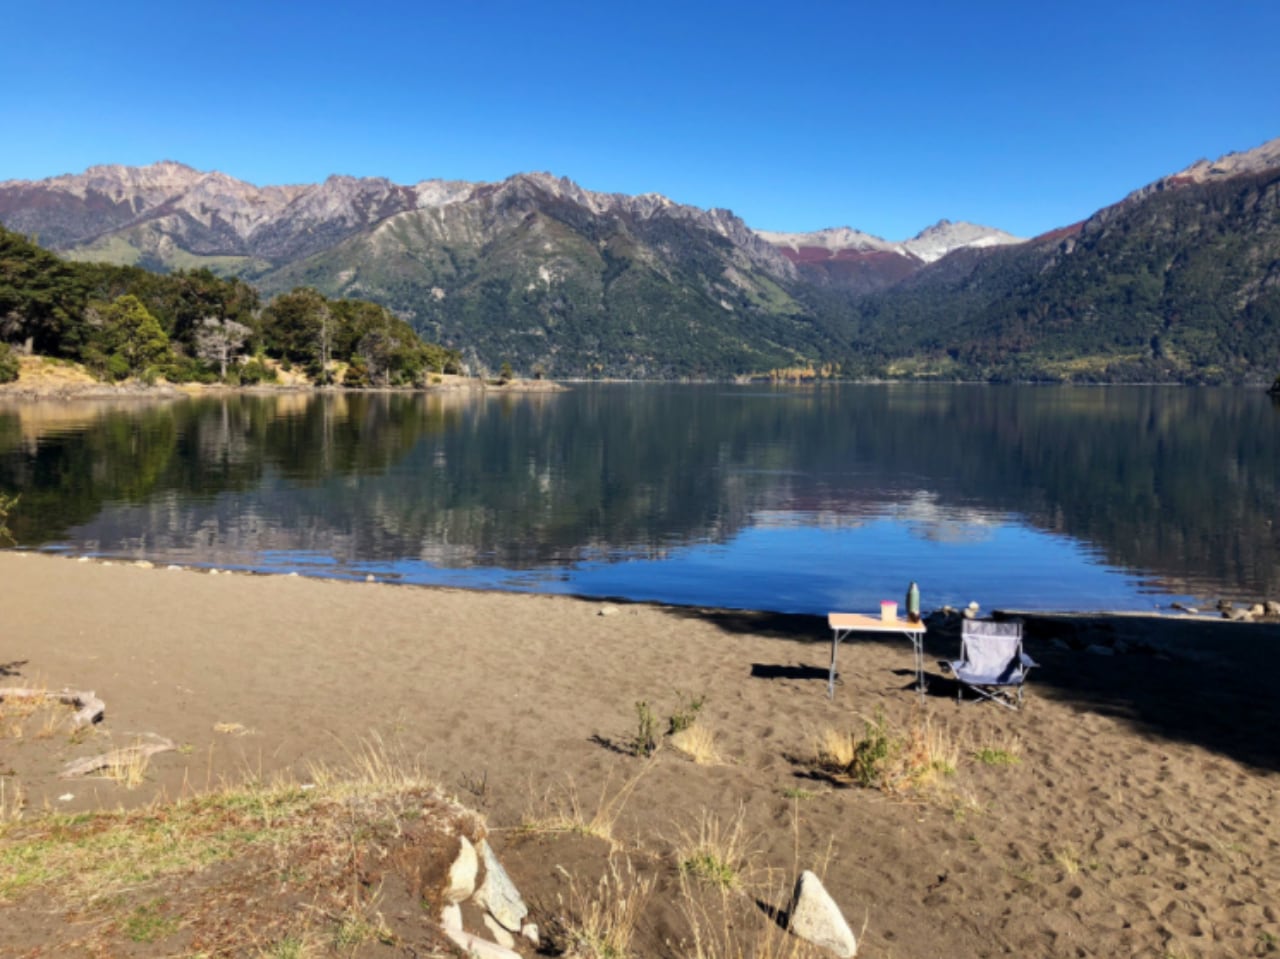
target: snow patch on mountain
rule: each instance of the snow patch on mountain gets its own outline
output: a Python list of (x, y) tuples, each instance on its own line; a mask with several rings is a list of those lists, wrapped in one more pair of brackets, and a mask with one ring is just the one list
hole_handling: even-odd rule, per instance
[(791, 233), (768, 231), (756, 231), (757, 235), (776, 247), (788, 249), (798, 253), (803, 249), (825, 249), (833, 255), (846, 251), (893, 253), (931, 264), (953, 250), (970, 247), (987, 247), (1024, 242), (1023, 239), (998, 229), (965, 222), (953, 222), (944, 219), (907, 240), (896, 243), (849, 227), (830, 228), (807, 233)]
[(904, 250), (927, 263), (933, 263), (954, 250), (965, 248), (982, 248), (1021, 243), (1024, 239), (994, 228), (966, 222), (952, 222), (944, 218), (900, 245)]

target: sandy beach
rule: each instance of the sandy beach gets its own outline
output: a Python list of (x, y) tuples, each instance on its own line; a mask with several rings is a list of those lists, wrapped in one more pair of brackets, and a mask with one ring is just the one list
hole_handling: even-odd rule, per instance
[[(340, 764), (372, 739), (422, 762), (442, 787), (485, 816), (511, 874), (532, 904), (554, 897), (558, 867), (583, 858), (576, 839), (524, 828), (564, 807), (615, 804), (619, 845), (662, 874), (682, 836), (709, 820), (740, 823), (750, 849), (749, 889), (764, 910), (803, 868), (816, 870), (860, 937), (863, 956), (1262, 956), (1280, 945), (1280, 713), (1273, 676), (1280, 626), (1119, 616), (1029, 617), (1026, 649), (1040, 662), (1021, 712), (956, 702), (955, 688), (935, 663), (958, 652), (956, 635), (932, 629), (926, 639), (929, 690), (923, 707), (913, 693), (911, 646), (897, 638), (858, 638), (841, 646), (835, 699), (826, 697), (830, 634), (821, 618), (620, 604), (564, 598), (150, 568), (11, 552), (0, 554), (4, 599), (0, 685), (94, 690), (107, 706), (105, 719), (89, 737), (0, 738), (0, 772), (26, 794), (26, 815), (139, 805), (188, 794), (229, 779), (288, 772), (304, 780), (314, 763)], [(953, 747), (956, 767), (932, 789), (899, 794), (854, 785), (818, 764), (819, 743), (830, 730), (859, 732), (878, 717), (889, 730), (933, 729)], [(142, 787), (130, 790), (106, 779), (60, 780), (64, 763), (147, 735), (165, 736), (180, 748), (154, 756)], [(703, 700), (696, 723), (711, 734), (719, 761), (698, 765), (665, 739), (649, 761), (630, 754), (640, 700), (649, 705), (661, 726), (693, 700)], [(681, 955), (679, 911), (663, 904), (660, 880), (637, 955)], [(0, 931), (1, 955), (31, 954), (37, 905), (0, 903)], [(989, 763), (977, 757), (994, 746), (1011, 762)]]

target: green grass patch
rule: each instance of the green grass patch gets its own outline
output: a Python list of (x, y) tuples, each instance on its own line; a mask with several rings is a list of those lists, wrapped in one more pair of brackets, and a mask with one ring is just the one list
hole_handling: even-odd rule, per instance
[(167, 899), (155, 899), (137, 908), (123, 923), (123, 932), (129, 940), (139, 943), (150, 943), (167, 937), (177, 931), (180, 926), (179, 918), (166, 913)]
[(1020, 764), (1020, 757), (1003, 749), (991, 747), (985, 747), (977, 750), (974, 754), (975, 758), (981, 763), (992, 766), (1010, 766)]

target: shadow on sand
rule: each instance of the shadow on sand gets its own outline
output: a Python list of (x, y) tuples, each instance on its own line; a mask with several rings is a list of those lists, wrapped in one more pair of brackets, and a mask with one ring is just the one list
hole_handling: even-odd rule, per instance
[[(1022, 613), (1026, 649), (1041, 665), (1028, 682), (1029, 709), (1037, 694), (1129, 723), (1139, 733), (1198, 745), (1263, 769), (1280, 772), (1280, 686), (1276, 670), (1280, 649), (1280, 623), (1235, 623), (1207, 618), (1130, 615)], [(812, 680), (815, 688), (826, 683), (830, 636), (824, 617), (681, 607), (675, 614), (710, 622), (726, 632), (813, 642), (812, 666), (752, 663), (751, 676), (766, 679)], [(959, 652), (958, 623), (931, 624), (925, 639), (926, 667), (931, 703), (955, 697), (956, 684), (936, 667), (936, 660), (954, 658)], [(868, 637), (858, 642), (898, 643), (902, 641)]]

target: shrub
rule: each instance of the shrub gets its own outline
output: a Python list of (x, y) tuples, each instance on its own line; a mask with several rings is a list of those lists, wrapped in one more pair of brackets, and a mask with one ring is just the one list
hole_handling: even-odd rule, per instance
[(673, 735), (682, 731), (693, 725), (699, 712), (705, 703), (705, 696), (695, 696), (679, 693), (679, 705), (669, 718), (668, 729), (668, 734)]
[(0, 383), (12, 382), (18, 379), (20, 371), (20, 359), (7, 343), (0, 343)]
[(657, 747), (656, 720), (654, 713), (646, 701), (637, 701), (635, 705), (637, 716), (637, 732), (631, 743), (631, 750), (634, 755), (647, 757), (653, 753)]
[(0, 544), (8, 542), (12, 545), (15, 541), (7, 525), (8, 518), (11, 510), (17, 505), (21, 495), (7, 496), (0, 494)]
[(865, 721), (861, 736), (828, 729), (819, 747), (818, 764), (825, 769), (846, 776), (855, 784), (893, 794), (925, 791), (937, 785), (939, 778), (954, 774), (960, 753), (945, 729), (936, 727), (927, 719), (917, 721), (903, 733), (892, 730), (883, 715), (878, 713), (874, 720)]
[(277, 373), (260, 359), (254, 358), (242, 364), (237, 371), (241, 385), (253, 385), (261, 383), (272, 383), (277, 381)]
[(371, 382), (368, 366), (363, 358), (358, 356), (353, 356), (343, 378), (343, 385), (349, 387), (369, 387)]

